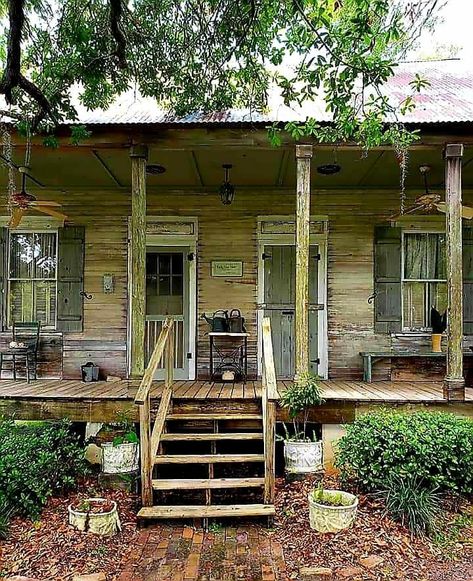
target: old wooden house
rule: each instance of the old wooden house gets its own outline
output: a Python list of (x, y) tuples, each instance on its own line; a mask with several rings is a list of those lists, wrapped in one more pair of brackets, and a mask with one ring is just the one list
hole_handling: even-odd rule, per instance
[[(271, 147), (266, 130), (270, 122), (304, 119), (305, 114), (280, 107), (264, 115), (233, 111), (176, 118), (159, 110), (153, 102), (127, 94), (107, 111), (81, 111), (80, 121), (92, 132), (80, 145), (71, 145), (66, 129), (59, 131), (59, 148), (46, 148), (39, 137), (33, 139), (28, 167), (24, 167), (26, 143), (13, 134), (13, 158), (1, 167), (4, 193), (11, 168), (19, 188), (24, 173), (26, 190), (41, 201), (58, 203), (46, 214), (29, 205), (17, 226), (9, 228), (10, 212), (4, 196), (0, 263), (2, 348), (7, 349), (15, 322), (41, 321), (36, 380), (25, 382), (20, 364), (16, 381), (6, 358), (0, 388), (0, 411), (26, 418), (70, 417), (78, 421), (112, 421), (117, 411), (125, 408), (149, 422), (150, 393), (161, 401), (154, 430), (142, 435), (142, 445), (154, 451), (172, 414), (194, 421), (201, 412), (216, 425), (221, 421), (250, 423), (261, 418), (262, 395), (266, 455), (248, 459), (243, 452), (228, 461), (264, 461), (263, 479), (249, 485), (265, 485), (264, 505), (254, 511), (267, 515), (272, 499), (274, 421), (285, 414), (275, 406), (278, 395), (297, 370), (307, 369), (320, 376), (326, 403), (312, 412), (328, 442), (358, 413), (377, 405), (429, 406), (472, 415), (473, 389), (468, 387), (468, 364), (473, 331), (473, 221), (462, 219), (462, 209), (473, 205), (473, 78), (458, 61), (403, 65), (386, 87), (391, 99), (400, 102), (410, 90), (409, 82), (418, 70), (432, 83), (417, 99), (417, 107), (402, 120), (419, 132), (419, 139), (410, 150), (404, 191), (398, 156), (387, 146), (365, 152), (352, 144), (297, 143), (285, 136), (280, 147)], [(449, 333), (444, 338), (443, 353), (432, 353), (430, 308), (444, 311), (449, 303)], [(209, 321), (217, 311), (233, 311), (234, 336), (211, 335)], [(81, 367), (90, 361), (99, 366), (100, 382), (82, 383)], [(214, 438), (206, 463), (218, 462)], [(415, 200), (427, 193), (431, 203), (412, 208)], [(313, 105), (319, 121), (329, 122), (325, 112)], [(151, 485), (150, 456), (142, 459)], [(265, 337), (263, 330), (269, 319), (272, 333)], [(152, 504), (147, 490), (144, 504)]]

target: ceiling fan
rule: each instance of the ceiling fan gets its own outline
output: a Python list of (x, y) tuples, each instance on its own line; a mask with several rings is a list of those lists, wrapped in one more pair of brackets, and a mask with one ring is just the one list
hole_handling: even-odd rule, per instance
[(36, 197), (26, 191), (26, 177), (27, 167), (20, 166), (18, 169), (22, 176), (22, 184), (21, 191), (12, 193), (10, 197), (11, 213), (11, 217), (7, 227), (14, 229), (18, 227), (24, 215), (30, 208), (56, 218), (64, 222), (67, 218), (67, 216), (55, 208), (61, 207), (61, 204), (51, 201), (36, 200)]
[[(420, 165), (419, 170), (424, 180), (425, 193), (422, 195), (416, 198), (413, 204), (404, 210), (403, 214), (397, 213), (389, 218), (390, 221), (396, 220), (405, 215), (412, 214), (419, 212), (428, 214), (434, 211), (446, 213), (447, 209), (446, 203), (441, 200), (441, 195), (430, 192), (428, 188), (428, 183), (427, 176), (430, 171), (431, 167), (427, 165)], [(470, 220), (473, 218), (473, 208), (468, 206), (462, 206), (462, 218)]]

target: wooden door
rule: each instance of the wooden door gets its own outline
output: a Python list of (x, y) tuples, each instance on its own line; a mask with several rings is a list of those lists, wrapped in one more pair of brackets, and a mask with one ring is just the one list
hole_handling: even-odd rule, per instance
[[(264, 275), (264, 315), (270, 317), (271, 322), (276, 371), (279, 378), (294, 378), (294, 321), (295, 299), (295, 247), (291, 245), (278, 245), (265, 245), (263, 253)], [(317, 245), (312, 245), (310, 249), (309, 300), (311, 307), (309, 314), (309, 327), (310, 345), (309, 358), (310, 372), (317, 374), (319, 362), (318, 355), (318, 311), (316, 310), (318, 301), (318, 264), (320, 258)]]
[[(145, 338), (145, 365), (148, 362), (160, 333), (164, 320), (169, 316), (174, 319), (174, 334), (175, 338), (174, 353), (174, 378), (179, 379), (189, 379), (189, 361), (192, 356), (189, 352), (189, 263), (188, 258), (189, 250), (184, 248), (164, 248), (148, 247), (146, 258), (146, 315)], [(164, 378), (164, 365), (161, 364), (156, 376), (157, 380)]]

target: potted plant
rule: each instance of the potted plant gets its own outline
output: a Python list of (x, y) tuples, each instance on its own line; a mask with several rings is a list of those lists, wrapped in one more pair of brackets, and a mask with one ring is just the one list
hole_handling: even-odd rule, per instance
[(442, 335), (446, 329), (447, 325), (447, 312), (445, 311), (442, 316), (436, 308), (432, 307), (431, 312), (432, 341), (432, 352), (442, 352), (441, 343), (442, 339)]
[(105, 425), (99, 433), (98, 436), (102, 450), (102, 472), (108, 474), (121, 474), (134, 472), (138, 470), (139, 466), (139, 441), (134, 424), (126, 413), (121, 413), (118, 417), (118, 421), (112, 424)]
[(310, 407), (321, 405), (322, 401), (317, 375), (306, 373), (295, 379), (292, 385), (283, 393), (280, 401), (282, 406), (287, 409), (293, 425), (293, 434), (290, 435), (286, 425), (284, 424), (286, 435), (284, 442), (284, 452), (286, 475), (304, 475), (318, 472), (323, 470), (323, 441), (318, 441), (315, 432), (309, 434), (307, 429)]
[(358, 504), (358, 498), (354, 495), (350, 493), (338, 490), (325, 489), (320, 485), (308, 494), (309, 508), (309, 518), (311, 528), (322, 533), (335, 533), (347, 528), (354, 522), (356, 515)]
[(84, 532), (91, 532), (100, 535), (112, 535), (121, 530), (117, 507), (117, 502), (103, 498), (84, 498), (68, 505), (69, 520), (69, 524)]

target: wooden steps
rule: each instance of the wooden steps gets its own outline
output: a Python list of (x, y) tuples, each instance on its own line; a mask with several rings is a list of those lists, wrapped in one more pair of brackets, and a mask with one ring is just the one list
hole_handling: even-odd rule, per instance
[(212, 489), (235, 488), (257, 487), (264, 486), (264, 478), (259, 478), (250, 477), (246, 478), (215, 478), (193, 479), (157, 479), (152, 481), (153, 490), (205, 490)]
[(171, 421), (217, 421), (258, 420), (262, 420), (262, 414), (246, 413), (229, 413), (188, 413), (190, 414), (185, 413), (171, 414), (167, 415), (166, 420)]
[(143, 507), (138, 513), (138, 518), (151, 519), (173, 519), (196, 518), (207, 518), (255, 516), (273, 516), (275, 513), (274, 505), (256, 504), (238, 504), (233, 505), (184, 505), (182, 506), (178, 505)]
[(155, 456), (155, 464), (196, 464), (235, 463), (258, 462), (264, 462), (264, 454), (185, 454), (163, 454)]
[(161, 436), (161, 441), (214, 441), (237, 440), (259, 440), (263, 439), (263, 434), (260, 432), (246, 432), (210, 433), (196, 433), (184, 432), (182, 433), (166, 433)]

